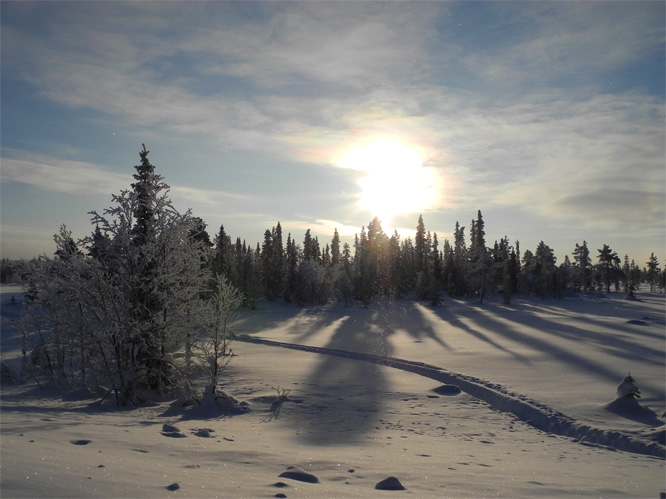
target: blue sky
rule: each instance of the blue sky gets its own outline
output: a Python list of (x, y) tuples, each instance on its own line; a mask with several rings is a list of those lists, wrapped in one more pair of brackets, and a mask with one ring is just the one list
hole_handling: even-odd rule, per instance
[(92, 231), (87, 212), (111, 206), (111, 195), (130, 186), (143, 142), (151, 152), (150, 159), (171, 187), (171, 197), (180, 212), (188, 208), (206, 221), (212, 237), (223, 223), (228, 234), (254, 244), (277, 222), (300, 243), (308, 227), (325, 245), (336, 227), (346, 242), (377, 214), (386, 231), (412, 236), (420, 213), (428, 230), (450, 239), (456, 220), (466, 227), (479, 209), (483, 212), (488, 243), (506, 236), (532, 252), (541, 239), (554, 249), (559, 262), (585, 239), (594, 253), (605, 244), (642, 265), (652, 251), (663, 261), (666, 256), (664, 2), (12, 2), (2, 1), (2, 85), (1, 256), (15, 258), (54, 253), (52, 236), (63, 222), (80, 238)]

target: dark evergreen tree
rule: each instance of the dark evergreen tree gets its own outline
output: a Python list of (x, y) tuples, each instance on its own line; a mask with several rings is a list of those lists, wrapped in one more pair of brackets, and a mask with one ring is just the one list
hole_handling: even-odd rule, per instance
[(233, 249), (230, 236), (226, 234), (225, 230), (222, 224), (218, 233), (215, 239), (215, 248), (212, 265), (212, 271), (215, 276), (225, 276), (229, 279), (231, 283), (237, 283), (236, 268)]
[(264, 241), (262, 246), (260, 258), (261, 272), (262, 279), (265, 296), (268, 301), (274, 301), (276, 297), (273, 281), (274, 276), (273, 269), (273, 236), (271, 230), (267, 229), (264, 234)]
[(450, 266), (449, 275), (452, 282), (452, 288), (454, 296), (462, 296), (467, 293), (468, 250), (466, 246), (464, 233), (465, 227), (461, 227), (457, 221), (454, 232), (454, 238), (453, 257)]
[(486, 283), (492, 268), (492, 259), (487, 250), (485, 242), (485, 236), (484, 223), (481, 212), (479, 209), (477, 215), (477, 220), (472, 220), (470, 233), (471, 243), (469, 251), (469, 275), (468, 280), (474, 290), (478, 295), (482, 304), (486, 293)]
[(401, 278), (402, 257), (400, 237), (396, 229), (389, 240), (388, 245), (388, 254), (390, 270), (390, 279), (393, 295), (397, 298), (402, 297), (407, 291), (403, 281)]
[(331, 259), (330, 248), (328, 244), (325, 245), (322, 257), (321, 264), (326, 268), (330, 267), (331, 265)]
[(297, 279), (299, 260), (299, 251), (295, 241), (291, 238), (291, 234), (288, 234), (286, 253), (286, 264), (287, 268), (286, 273), (286, 281), (284, 295), (285, 300), (289, 302), (296, 300), (297, 292)]
[(610, 293), (611, 284), (618, 275), (620, 260), (618, 256), (608, 245), (604, 244), (602, 249), (598, 249), (598, 257), (599, 263), (597, 267), (599, 272), (601, 282), (603, 282), (607, 293)]
[(416, 259), (414, 246), (411, 238), (409, 237), (402, 241), (400, 249), (400, 267), (398, 279), (400, 291), (406, 294), (414, 290), (417, 272), (416, 271)]
[(355, 267), (355, 274), (356, 282), (355, 286), (356, 294), (356, 298), (363, 303), (366, 307), (371, 303), (373, 286), (373, 273), (372, 262), (370, 256), (370, 249), (367, 234), (363, 225), (358, 243), (358, 253), (354, 255)]
[(625, 254), (622, 268), (623, 278), (624, 287), (623, 290), (625, 293), (629, 293), (629, 281), (630, 271), (631, 269), (628, 255)]
[(272, 278), (271, 280), (272, 290), (271, 294), (276, 298), (282, 295), (284, 289), (286, 270), (285, 250), (283, 246), (283, 238), (281, 225), (278, 220), (277, 226), (273, 229), (272, 238), (273, 243), (272, 252)]
[(573, 271), (573, 285), (574, 291), (587, 291), (591, 288), (592, 266), (589, 250), (587, 246), (587, 242), (583, 241), (582, 245), (576, 244), (575, 248), (572, 254), (574, 258)]
[(650, 293), (654, 292), (655, 284), (658, 284), (659, 280), (659, 275), (660, 269), (658, 259), (652, 252), (647, 263), (646, 280), (650, 287)]
[(338, 264), (340, 260), (340, 239), (337, 228), (335, 228), (333, 238), (331, 244), (331, 264), (334, 265)]
[(553, 292), (556, 288), (557, 283), (555, 274), (556, 270), (555, 264), (556, 260), (552, 249), (541, 240), (534, 254), (534, 260), (533, 273), (535, 290), (540, 297), (544, 298), (548, 292)]
[(380, 220), (376, 217), (368, 224), (367, 235), (367, 248), (365, 265), (367, 272), (366, 278), (369, 282), (369, 292), (370, 298), (377, 294), (388, 294), (391, 287), (390, 280), (390, 263), (388, 259), (388, 239), (381, 226)]
[(305, 235), (303, 243), (303, 259), (308, 260), (316, 258), (314, 247), (314, 243), (309, 229), (307, 229)]
[(434, 232), (432, 239), (432, 244), (428, 262), (428, 278), (429, 282), (428, 291), (428, 298), (432, 306), (437, 305), (441, 303), (441, 295), (440, 297), (441, 284), (442, 266), (441, 255), (438, 248), (439, 243), (438, 242), (437, 234)]
[(426, 232), (425, 225), (423, 221), (422, 215), (419, 215), (414, 242), (414, 252), (415, 254), (414, 259), (416, 276), (419, 272), (423, 271), (427, 264), (428, 248), (426, 248)]
[(343, 278), (340, 282), (340, 287), (342, 290), (342, 295), (344, 299), (345, 306), (347, 306), (349, 298), (352, 296), (352, 270), (351, 251), (348, 243), (344, 243), (342, 255), (342, 274)]
[(523, 254), (522, 260), (521, 277), (522, 286), (527, 292), (528, 298), (535, 289), (536, 277), (536, 260), (533, 253), (529, 250), (526, 250)]

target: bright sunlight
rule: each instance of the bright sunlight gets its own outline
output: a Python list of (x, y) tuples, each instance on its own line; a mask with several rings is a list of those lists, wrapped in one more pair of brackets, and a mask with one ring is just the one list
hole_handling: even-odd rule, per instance
[(363, 142), (355, 145), (345, 152), (336, 162), (338, 166), (366, 173), (358, 182), (362, 190), (360, 202), (362, 208), (370, 211), (383, 222), (389, 222), (396, 214), (419, 212), (434, 204), (436, 196), (435, 175), (431, 169), (423, 166), (423, 160), (417, 149), (395, 140), (382, 139)]

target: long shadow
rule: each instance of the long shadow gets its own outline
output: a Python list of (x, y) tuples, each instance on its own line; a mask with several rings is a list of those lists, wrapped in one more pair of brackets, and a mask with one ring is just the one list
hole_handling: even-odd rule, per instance
[(450, 324), (454, 328), (459, 329), (503, 352), (507, 353), (519, 361), (524, 363), (528, 363), (531, 361), (524, 356), (498, 343), (483, 333), (471, 327), (463, 322), (456, 316), (456, 312), (452, 311), (448, 313), (439, 309), (436, 313), (439, 319)]
[[(382, 396), (388, 389), (388, 382), (385, 373), (379, 365), (336, 357), (323, 356), (306, 381), (310, 397), (292, 413), (290, 417), (299, 433), (299, 440), (318, 445), (333, 445), (337, 443), (356, 442), (377, 424), (377, 416), (382, 410), (384, 405)], [(390, 333), (383, 328), (376, 312), (365, 308), (346, 320), (337, 322), (337, 327), (330, 337), (325, 347), (378, 355), (390, 355), (394, 352), (389, 340)]]
[[(311, 400), (306, 400), (293, 415), (293, 420), (299, 431), (299, 439), (315, 445), (355, 442), (374, 429), (384, 408), (384, 398), (391, 395), (384, 368), (375, 364), (333, 356), (324, 356), (307, 378), (307, 384)], [(325, 344), (317, 345), (326, 348), (386, 357), (394, 357), (395, 351), (390, 338), (397, 333), (406, 333), (418, 342), (427, 337), (446, 349), (451, 349), (437, 334), (432, 324), (413, 302), (389, 299), (378, 299), (368, 308), (357, 307), (325, 309), (312, 309), (313, 316), (307, 327), (300, 330), (295, 339), (302, 342), (325, 329), (328, 335)]]
[(430, 339), (444, 348), (452, 351), (452, 347), (445, 342), (437, 333), (428, 317), (424, 307), (417, 302), (397, 300), (387, 300), (378, 304), (382, 319), (388, 328), (396, 332), (399, 330), (405, 332), (417, 341), (423, 341), (423, 339)]
[[(369, 308), (362, 308), (358, 306), (344, 307), (337, 306), (331, 307), (314, 307), (302, 310), (297, 317), (301, 319), (296, 327), (291, 327), (290, 334), (297, 336), (292, 340), (300, 342), (304, 341), (328, 328), (338, 330), (343, 322), (348, 323), (345, 327), (350, 327), (357, 322), (363, 328), (363, 323), (368, 320), (368, 313), (373, 317), (373, 328), (383, 331), (387, 336), (400, 332), (405, 332), (416, 341), (423, 341), (423, 339), (430, 339), (447, 349), (452, 349), (435, 331), (430, 321), (428, 321), (415, 302), (385, 298), (377, 298)], [(349, 346), (344, 343), (344, 338), (338, 347), (349, 351)]]
[[(504, 319), (523, 325), (527, 325), (543, 333), (570, 340), (578, 344), (584, 343), (591, 344), (595, 347), (605, 351), (610, 355), (620, 358), (626, 357), (627, 353), (649, 361), (656, 361), (663, 360), (664, 352), (621, 337), (617, 335), (596, 331), (591, 328), (583, 328), (572, 325), (558, 323), (554, 320), (549, 320), (539, 313), (538, 309), (531, 309), (522, 313), (526, 321), (520, 322), (502, 314)], [(589, 319), (587, 315), (576, 318), (584, 324), (597, 322)], [(616, 327), (625, 334), (629, 332), (627, 328)], [(499, 316), (502, 311), (497, 309), (493, 312)], [(603, 328), (609, 327), (602, 323)], [(664, 339), (662, 334), (658, 339)]]
[[(375, 364), (337, 357), (324, 356), (309, 375), (306, 381), (310, 395), (289, 417), (299, 432), (299, 440), (318, 445), (331, 445), (342, 443), (357, 442), (377, 426), (379, 418), (384, 409), (384, 400), (390, 389), (384, 368)], [(331, 336), (323, 347), (382, 356), (393, 356), (395, 352), (390, 337), (398, 331), (404, 329), (418, 337), (424, 334), (436, 336), (426, 321), (418, 321), (420, 315), (409, 309), (411, 305), (393, 301), (389, 304), (376, 304), (366, 309), (357, 309), (344, 320), (335, 315), (319, 322), (318, 327), (327, 324), (331, 329)]]
[[(572, 348), (576, 348), (576, 343), (585, 342), (588, 331), (569, 325), (564, 325), (544, 319), (529, 313), (518, 311), (507, 314), (502, 308), (490, 304), (481, 309), (460, 301), (461, 306), (474, 310), (474, 321), (482, 327), (493, 331), (511, 341), (528, 346), (537, 351), (551, 356), (565, 363), (587, 371), (593, 375), (602, 377), (612, 383), (621, 378), (621, 373), (587, 357), (541, 337), (521, 332), (527, 328), (534, 330), (539, 334), (544, 334), (572, 340)], [(632, 344), (620, 339), (614, 348), (617, 355), (631, 350), (622, 350)], [(598, 342), (611, 339), (597, 333), (594, 337)], [(650, 355), (654, 355), (654, 351), (648, 349)], [(442, 317), (443, 320), (449, 320), (449, 317)], [(599, 344), (593, 345), (599, 349)], [(512, 327), (512, 322), (517, 327)]]
[[(652, 339), (664, 339), (663, 331), (664, 317), (658, 317), (650, 310), (645, 308), (637, 307), (635, 303), (617, 299), (605, 299), (599, 302), (593, 302), (593, 313), (589, 309), (591, 300), (587, 299), (581, 304), (588, 308), (584, 311), (575, 310), (579, 304), (574, 301), (564, 300), (562, 307), (546, 303), (542, 304), (523, 302), (519, 305), (521, 310), (535, 314), (542, 314), (546, 312), (558, 316), (577, 319), (601, 327), (626, 332), (627, 317), (644, 322), (648, 326), (656, 325), (661, 327), (661, 333), (654, 333), (648, 328), (632, 328), (632, 334)], [(609, 318), (617, 319), (617, 323), (609, 322)], [(604, 319), (595, 319), (595, 315), (604, 317)], [(569, 309), (564, 305), (569, 304)]]

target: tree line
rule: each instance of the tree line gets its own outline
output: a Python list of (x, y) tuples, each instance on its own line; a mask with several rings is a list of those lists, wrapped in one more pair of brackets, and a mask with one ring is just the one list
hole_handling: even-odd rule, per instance
[[(623, 261), (607, 244), (597, 251), (596, 263), (585, 240), (559, 266), (551, 248), (541, 241), (534, 250), (521, 252), (519, 242), (511, 243), (507, 236), (491, 245), (486, 242), (485, 224), (480, 210), (470, 224), (467, 244), (465, 227), (456, 222), (452, 240), (439, 241), (437, 234), (426, 230), (422, 216), (417, 221), (415, 238), (385, 233), (376, 217), (355, 236), (353, 244), (341, 243), (337, 228), (330, 243), (323, 244), (307, 229), (301, 244), (289, 233), (285, 242), (280, 222), (264, 233), (263, 242), (252, 246), (227, 234), (222, 225), (212, 241), (204, 221), (188, 211), (179, 214), (168, 197), (169, 187), (150, 162), (144, 145), (131, 188), (112, 196), (113, 206), (100, 213), (91, 211), (93, 232), (77, 241), (64, 224), (54, 238), (56, 250), (52, 257), (44, 256), (17, 266), (6, 260), (2, 261), (3, 278), (20, 279), (27, 283), (26, 306), (17, 326), (23, 334), (24, 369), (58, 384), (84, 386), (104, 397), (114, 393), (118, 404), (128, 405), (179, 393), (192, 403), (224, 397), (216, 392), (217, 380), (231, 357), (232, 321), (236, 309), (242, 305), (255, 309), (259, 300), (283, 300), (299, 305), (357, 301), (366, 306), (379, 296), (425, 300), (436, 306), (445, 296), (485, 298), (488, 293), (502, 293), (506, 304), (518, 293), (560, 297), (569, 289), (576, 292), (621, 290), (630, 296), (646, 282), (652, 291), (665, 287), (665, 276), (654, 253), (642, 269), (626, 256)], [(205, 379), (203, 388), (195, 381)]]
[(301, 244), (289, 234), (284, 246), (281, 224), (266, 230), (262, 243), (253, 248), (239, 238), (233, 242), (222, 225), (210, 246), (212, 250), (208, 264), (213, 273), (225, 275), (246, 297), (245, 305), (253, 307), (258, 299), (273, 301), (280, 299), (300, 305), (355, 300), (367, 305), (378, 295), (400, 298), (409, 297), (438, 304), (445, 295), (456, 297), (478, 297), (482, 302), (487, 293), (502, 293), (505, 303), (510, 303), (511, 296), (521, 293), (560, 298), (567, 292), (616, 291), (632, 296), (645, 283), (651, 292), (665, 288), (665, 275), (654, 252), (642, 268), (626, 255), (623, 260), (606, 244), (598, 250), (595, 258), (586, 241), (575, 245), (570, 258), (568, 254), (559, 265), (552, 249), (542, 240), (535, 249), (521, 252), (519, 241), (512, 244), (506, 236), (490, 245), (486, 244), (484, 219), (480, 210), (469, 226), (469, 245), (466, 241), (465, 227), (456, 222), (452, 241), (445, 239), (440, 246), (437, 234), (426, 230), (422, 215), (417, 221), (415, 238), (402, 238), (396, 230), (390, 236), (383, 231), (380, 220), (376, 217), (354, 237), (353, 247), (346, 243), (342, 245), (336, 228), (331, 242), (324, 245), (308, 229)]

